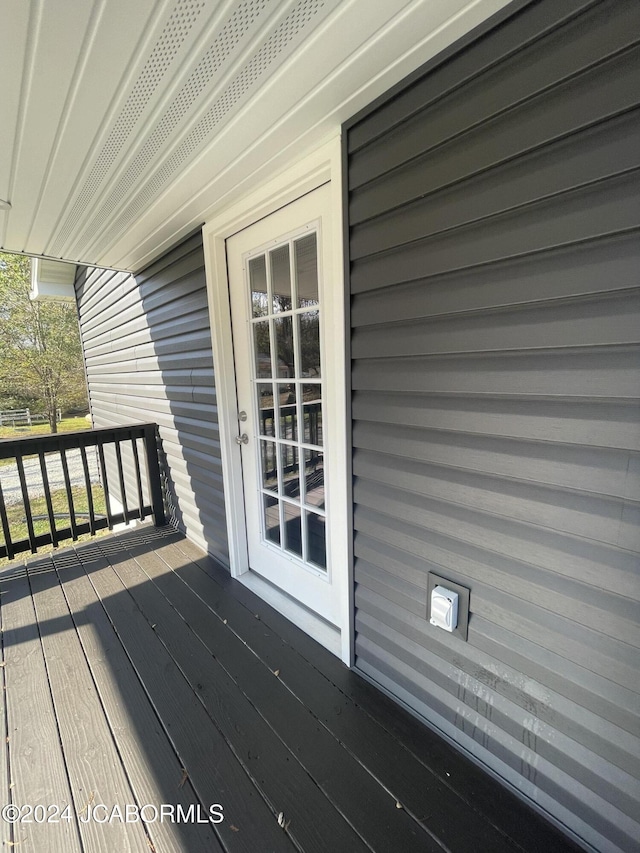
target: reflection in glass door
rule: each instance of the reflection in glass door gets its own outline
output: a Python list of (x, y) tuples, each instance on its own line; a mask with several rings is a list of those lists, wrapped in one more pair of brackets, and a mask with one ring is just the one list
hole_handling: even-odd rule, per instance
[(320, 307), (318, 291), (318, 242), (316, 231), (309, 231), (248, 259), (247, 267), (251, 307), (252, 372), (257, 416), (259, 483), (263, 541), (291, 555), (317, 571), (326, 571), (326, 528), (320, 338)]

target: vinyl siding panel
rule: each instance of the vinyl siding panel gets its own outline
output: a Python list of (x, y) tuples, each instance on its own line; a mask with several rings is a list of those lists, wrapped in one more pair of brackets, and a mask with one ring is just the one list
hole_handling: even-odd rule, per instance
[[(552, 817), (589, 848), (606, 851), (640, 850), (640, 281), (640, 6), (634, 2), (543, 2), (515, 5), (512, 16), (440, 65), (436, 64), (346, 127), (351, 318), (356, 666)], [(429, 570), (471, 589), (468, 642), (430, 626), (426, 617)]]
[[(202, 242), (199, 234), (188, 239), (145, 270), (133, 276), (94, 268), (80, 269), (76, 287), (92, 415), (96, 426), (109, 426), (144, 421), (158, 422), (165, 464), (171, 517), (190, 539), (223, 561), (228, 562), (225, 508), (217, 420), (217, 407)], [(131, 478), (127, 465), (126, 478)]]

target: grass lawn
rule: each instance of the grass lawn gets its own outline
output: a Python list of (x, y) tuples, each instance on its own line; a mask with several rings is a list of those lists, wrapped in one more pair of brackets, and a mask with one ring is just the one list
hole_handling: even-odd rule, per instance
[[(36, 423), (30, 427), (26, 425), (14, 427), (8, 426), (0, 426), (0, 439), (26, 436), (37, 435), (50, 434), (50, 428), (48, 422)], [(66, 432), (83, 430), (91, 428), (91, 422), (83, 416), (79, 417), (65, 418), (58, 425), (58, 432)]]
[[(24, 507), (21, 503), (7, 506), (7, 512), (12, 540), (17, 541), (28, 537)], [(46, 502), (44, 496), (31, 499), (31, 509), (34, 522), (34, 528), (36, 536), (50, 531)], [(56, 516), (56, 528), (61, 529), (69, 526), (69, 508), (65, 489), (52, 492), (52, 500), (54, 512)], [(88, 521), (88, 501), (85, 487), (72, 487), (72, 493), (77, 523)], [(101, 486), (93, 484), (92, 490), (95, 517), (106, 515), (104, 492)], [(38, 554), (49, 552), (53, 550), (53, 546), (43, 546), (38, 549)], [(79, 537), (78, 541), (86, 541), (92, 538), (89, 533)], [(16, 559), (21, 559), (30, 555), (30, 550), (17, 555)], [(11, 563), (5, 558), (0, 558), (0, 568)], [(72, 544), (72, 539), (61, 543), (60, 547)], [(110, 532), (106, 529), (98, 531), (98, 536)], [(78, 517), (82, 513), (87, 513), (86, 517)]]

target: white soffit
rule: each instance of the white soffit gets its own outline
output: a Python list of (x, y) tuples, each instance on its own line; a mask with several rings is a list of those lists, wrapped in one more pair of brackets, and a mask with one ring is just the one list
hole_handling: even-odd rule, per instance
[(0, 208), (0, 245), (6, 250), (124, 269), (139, 269), (185, 234), (323, 142), (359, 109), (505, 5), (504, 0), (174, 0), (1, 0), (0, 23), (4, 37), (0, 60), (0, 198), (11, 204)]

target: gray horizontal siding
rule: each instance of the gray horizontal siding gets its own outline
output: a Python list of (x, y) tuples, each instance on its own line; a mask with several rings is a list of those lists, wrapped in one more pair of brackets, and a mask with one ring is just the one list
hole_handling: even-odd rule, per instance
[[(211, 339), (201, 235), (192, 236), (137, 276), (90, 268), (80, 270), (76, 286), (91, 408), (96, 427), (150, 421), (158, 423), (166, 467), (173, 520), (197, 544), (228, 563), (227, 535)], [(130, 464), (126, 463), (126, 484), (131, 481)]]
[[(640, 850), (640, 296), (640, 5), (622, 0), (591, 3), (543, 1), (522, 6), (503, 23), (347, 127), (351, 325), (356, 616), (356, 665), (593, 848), (610, 851)], [(426, 589), (429, 570), (471, 589), (468, 643), (432, 627), (426, 620)]]

